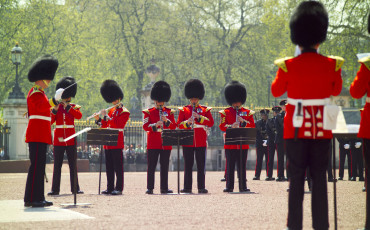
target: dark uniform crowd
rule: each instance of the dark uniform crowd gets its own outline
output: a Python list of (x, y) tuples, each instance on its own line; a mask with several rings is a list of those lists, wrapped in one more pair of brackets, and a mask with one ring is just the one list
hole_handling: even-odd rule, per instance
[[(256, 149), (257, 155), (254, 180), (260, 180), (263, 162), (265, 158), (266, 181), (274, 181), (273, 172), (275, 152), (277, 152), (277, 181), (289, 181), (289, 191), (287, 229), (302, 229), (304, 186), (307, 177), (312, 191), (312, 224), (314, 229), (329, 229), (327, 186), (327, 180), (333, 181), (330, 162), (332, 131), (336, 125), (337, 107), (330, 105), (330, 97), (338, 95), (342, 88), (341, 67), (345, 61), (340, 57), (327, 57), (318, 53), (318, 48), (326, 39), (329, 21), (327, 11), (321, 3), (316, 1), (302, 1), (292, 14), (290, 21), (291, 41), (298, 47), (295, 57), (279, 59), (274, 62), (279, 67), (271, 88), (272, 94), (277, 98), (287, 92), (287, 99), (271, 109), (273, 115), (268, 119), (269, 109), (260, 110), (261, 119), (255, 122), (253, 118), (254, 111), (242, 107), (248, 97), (245, 85), (238, 81), (232, 81), (226, 84), (224, 91), (225, 98), (230, 107), (220, 111), (221, 119), (219, 128), (226, 133), (236, 130), (256, 129)], [(29, 121), (26, 133), (26, 141), (29, 147), (30, 166), (27, 179), (24, 200), (25, 207), (46, 207), (54, 204), (44, 199), (44, 180), (47, 145), (54, 144), (54, 167), (52, 189), (47, 195), (59, 195), (61, 171), (64, 154), (66, 152), (70, 169), (71, 192), (82, 194), (78, 184), (76, 162), (76, 148), (74, 120), (82, 117), (80, 106), (70, 102), (77, 92), (77, 83), (73, 77), (64, 77), (57, 83), (55, 96), (49, 100), (44, 91), (53, 79), (58, 67), (58, 61), (54, 56), (46, 55), (37, 59), (29, 69), (28, 80), (35, 83), (27, 95), (28, 117)], [(185, 83), (184, 92), (190, 104), (179, 108), (179, 116), (175, 121), (174, 110), (165, 107), (171, 96), (171, 87), (166, 81), (159, 81), (154, 84), (150, 96), (154, 103), (154, 107), (143, 110), (143, 128), (147, 133), (147, 194), (152, 194), (155, 186), (155, 169), (159, 159), (160, 165), (160, 193), (165, 194), (174, 192), (168, 187), (169, 160), (172, 147), (163, 145), (162, 130), (193, 130), (193, 144), (183, 146), (183, 155), (185, 163), (183, 193), (192, 193), (193, 183), (192, 172), (193, 164), (197, 163), (197, 193), (208, 193), (205, 183), (207, 143), (210, 128), (215, 124), (209, 108), (200, 104), (205, 94), (204, 84), (199, 79), (190, 79)], [(107, 187), (102, 194), (121, 195), (124, 188), (123, 150), (124, 146), (124, 129), (131, 113), (120, 103), (124, 96), (122, 89), (115, 80), (105, 80), (102, 84), (100, 91), (104, 100), (113, 105), (108, 110), (104, 109), (94, 115), (97, 124), (102, 128), (118, 130), (118, 143), (114, 146), (104, 146), (106, 165)], [(369, 182), (370, 130), (370, 56), (358, 60), (362, 64), (349, 90), (354, 99), (367, 95), (357, 139), (348, 139), (344, 138), (339, 140), (340, 153), (339, 180), (344, 179), (344, 163), (346, 156), (349, 166), (348, 179), (354, 181), (358, 178)], [(226, 186), (223, 192), (234, 192), (234, 170), (237, 169), (239, 192), (249, 192), (246, 177), (246, 164), (249, 148), (249, 144), (231, 144), (225, 135), (226, 170), (225, 174)], [(369, 215), (370, 211), (370, 193), (366, 192), (366, 218), (365, 229), (370, 229)], [(364, 157), (366, 171), (364, 179), (361, 153)], [(55, 122), (56, 126), (52, 140), (51, 125)], [(370, 34), (370, 21), (368, 28)]]

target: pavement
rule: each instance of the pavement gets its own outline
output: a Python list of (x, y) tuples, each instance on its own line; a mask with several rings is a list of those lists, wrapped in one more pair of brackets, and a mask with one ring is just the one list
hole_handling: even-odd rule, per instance
[[(254, 171), (247, 171), (248, 187), (252, 192), (245, 194), (234, 194), (222, 193), (226, 183), (219, 180), (223, 177), (223, 172), (206, 172), (206, 187), (209, 191), (209, 194), (202, 195), (195, 193), (191, 195), (159, 195), (159, 172), (156, 172), (156, 178), (154, 195), (146, 195), (146, 172), (131, 172), (125, 173), (125, 186), (123, 195), (119, 196), (105, 195), (98, 195), (99, 173), (79, 173), (80, 188), (86, 193), (77, 196), (77, 204), (83, 204), (78, 206), (65, 206), (61, 205), (75, 202), (70, 191), (68, 167), (63, 166), (61, 183), (61, 191), (59, 196), (46, 197), (47, 201), (52, 201), (55, 205), (47, 208), (23, 208), (23, 198), (27, 174), (23, 173), (10, 174), (4, 173), (0, 174), (0, 229), (142, 229), (286, 229), (288, 202), (288, 182), (264, 181), (265, 177), (261, 176), (261, 181), (253, 181)], [(365, 213), (365, 194), (362, 190), (364, 183), (344, 180), (337, 183), (338, 229), (356, 229), (364, 227)], [(311, 194), (306, 191), (304, 203), (304, 218), (303, 223), (304, 229), (312, 229), (311, 208)], [(329, 211), (330, 228), (334, 229), (333, 183), (328, 183)], [(177, 192), (177, 172), (169, 172), (169, 188)], [(51, 190), (52, 169), (47, 168), (47, 175), (50, 182), (45, 184), (45, 194)], [(101, 191), (106, 189), (106, 175), (102, 173)], [(193, 175), (193, 192), (197, 192), (196, 181), (196, 171)], [(182, 188), (183, 174), (181, 173), (180, 182), (180, 188)]]

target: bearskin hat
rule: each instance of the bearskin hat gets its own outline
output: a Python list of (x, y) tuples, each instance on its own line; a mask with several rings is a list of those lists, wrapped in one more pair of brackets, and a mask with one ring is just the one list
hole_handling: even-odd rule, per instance
[(231, 106), (233, 103), (240, 102), (243, 104), (245, 103), (247, 97), (247, 93), (246, 88), (244, 84), (238, 81), (232, 81), (226, 85), (224, 90), (225, 98), (228, 104)]
[(160, 102), (167, 102), (170, 100), (171, 96), (171, 90), (170, 86), (167, 82), (163, 81), (156, 81), (151, 90), (151, 94), (150, 95), (151, 99)]
[(282, 108), (278, 106), (274, 106), (271, 110), (278, 113), (282, 110)]
[(75, 97), (75, 96), (77, 92), (77, 83), (75, 83), (75, 79), (73, 77), (69, 76), (65, 77), (64, 77), (57, 82), (56, 86), (56, 90), (59, 90), (57, 89), (61, 88), (65, 89), (62, 95), (62, 99), (66, 99), (71, 97)]
[(185, 84), (185, 89), (184, 87), (185, 95), (188, 99), (193, 98), (197, 98), (201, 100), (204, 98), (205, 91), (203, 83), (200, 80), (196, 79), (189, 79)]
[(45, 55), (36, 59), (31, 66), (29, 71), (28, 74), (28, 80), (31, 82), (35, 82), (39, 80), (53, 80), (57, 69), (58, 67), (58, 60), (54, 57), (50, 55)]
[(329, 23), (328, 14), (325, 8), (322, 3), (315, 1), (305, 1), (300, 4), (295, 10), (293, 14), (290, 19), (290, 25), (291, 35), (290, 33), (291, 41), (295, 44), (307, 48), (313, 45), (324, 42), (326, 40), (328, 25)]
[(111, 103), (116, 100), (121, 99), (123, 99), (124, 95), (122, 90), (116, 81), (112, 80), (105, 80), (102, 84), (100, 90), (102, 96), (107, 103)]
[(260, 114), (263, 115), (263, 114), (268, 115), (269, 114), (269, 110), (267, 109), (262, 109), (261, 111), (260, 109)]
[(281, 106), (285, 106), (287, 104), (287, 100), (281, 100), (279, 104)]

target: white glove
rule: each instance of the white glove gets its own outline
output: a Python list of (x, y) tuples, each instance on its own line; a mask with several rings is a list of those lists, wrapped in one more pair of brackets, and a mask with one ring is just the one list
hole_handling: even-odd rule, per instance
[(63, 88), (59, 88), (56, 92), (54, 97), (56, 101), (62, 100), (61, 99), (62, 95), (64, 91), (64, 89)]
[(263, 140), (263, 146), (267, 146), (267, 140)]
[(355, 148), (360, 148), (362, 144), (361, 142), (356, 142), (355, 144)]
[(345, 144), (344, 147), (345, 149), (349, 149), (350, 147), (350, 145), (349, 144)]

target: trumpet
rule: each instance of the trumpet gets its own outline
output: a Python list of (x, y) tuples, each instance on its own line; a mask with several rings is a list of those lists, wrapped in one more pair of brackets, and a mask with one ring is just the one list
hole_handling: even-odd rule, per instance
[[(162, 105), (159, 105), (159, 121), (162, 121), (162, 117), (163, 113), (162, 109)], [(160, 129), (163, 129), (163, 127), (162, 125)]]
[[(100, 115), (101, 114), (101, 110), (97, 112), (88, 117), (87, 120), (88, 120), (96, 116), (96, 115)], [(113, 108), (117, 107), (121, 105), (121, 103), (118, 103), (115, 105), (105, 109), (107, 111), (108, 111)]]

